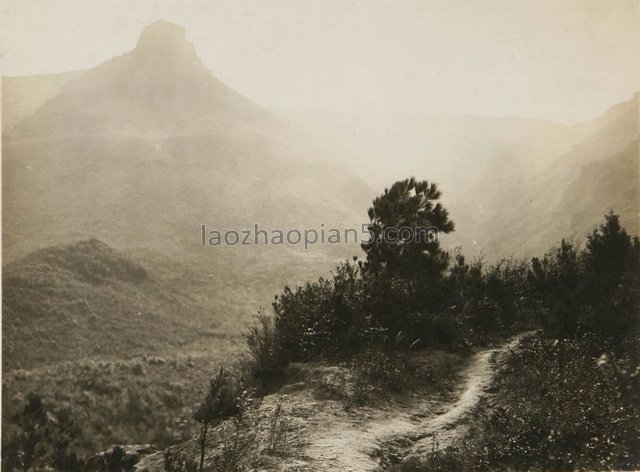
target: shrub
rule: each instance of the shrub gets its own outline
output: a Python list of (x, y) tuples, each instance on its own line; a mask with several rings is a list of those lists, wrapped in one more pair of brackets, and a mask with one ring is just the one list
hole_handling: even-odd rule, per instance
[(134, 469), (136, 458), (132, 456), (128, 457), (125, 450), (121, 446), (116, 446), (105, 453), (102, 457), (102, 461), (100, 464), (100, 472), (132, 472)]
[(271, 374), (282, 369), (286, 365), (283, 356), (280, 344), (279, 333), (276, 329), (274, 318), (259, 312), (256, 322), (250, 326), (249, 330), (245, 336), (248, 347), (253, 360), (252, 366), (255, 372), (259, 376), (266, 374)]
[(254, 457), (250, 453), (255, 450), (259, 428), (257, 416), (252, 416), (248, 414), (254, 407), (257, 401), (252, 391), (244, 390), (237, 396), (238, 411), (231, 421), (223, 425), (222, 435), (226, 438), (222, 443), (219, 451), (213, 458), (213, 462), (214, 470), (222, 472), (234, 472), (247, 469), (243, 465)]
[(210, 382), (208, 391), (204, 400), (198, 405), (193, 414), (193, 418), (201, 425), (201, 431), (198, 440), (198, 444), (200, 448), (200, 460), (199, 471), (203, 471), (207, 435), (209, 427), (218, 423), (225, 419), (240, 414), (242, 405), (241, 401), (241, 387), (237, 379), (232, 376), (228, 371), (221, 367), (219, 372)]
[(48, 409), (42, 397), (34, 393), (30, 393), (27, 397), (25, 405), (11, 419), (11, 423), (3, 422), (2, 441), (2, 471), (25, 470), (38, 470), (44, 467), (51, 467), (56, 471), (72, 472), (82, 470), (84, 463), (71, 449), (73, 444), (80, 435), (80, 430), (68, 409), (62, 409), (52, 412)]
[(196, 472), (198, 469), (198, 463), (182, 451), (168, 449), (164, 451), (164, 468), (165, 472)]
[(293, 290), (288, 287), (278, 296), (273, 304), (275, 332), (273, 336), (264, 327), (259, 327), (260, 334), (255, 333), (251, 334), (253, 343), (262, 354), (260, 338), (273, 340), (277, 342), (279, 350), (278, 360), (281, 365), (291, 361), (307, 361), (317, 358), (333, 360), (348, 358), (362, 347), (365, 340), (365, 333), (370, 324), (370, 318), (366, 313), (365, 305), (369, 292), (366, 288), (367, 279), (362, 277), (359, 264), (346, 262), (338, 267), (332, 279), (321, 278), (316, 282), (306, 284)]
[(407, 385), (410, 374), (406, 361), (406, 356), (404, 353), (392, 352), (385, 352), (379, 349), (364, 352), (356, 357), (352, 363), (353, 379), (353, 388), (352, 399), (355, 404), (365, 404), (375, 392), (401, 391)]
[(287, 396), (282, 395), (278, 400), (269, 420), (269, 427), (267, 439), (267, 452), (272, 455), (282, 452), (286, 446), (287, 437), (287, 433), (289, 426), (285, 409)]

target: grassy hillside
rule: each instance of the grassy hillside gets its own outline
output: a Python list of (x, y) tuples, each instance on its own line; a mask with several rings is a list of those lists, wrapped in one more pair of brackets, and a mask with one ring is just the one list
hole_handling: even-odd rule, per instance
[(209, 314), (203, 313), (190, 297), (172, 288), (147, 271), (144, 267), (98, 240), (89, 240), (69, 245), (47, 248), (5, 266), (3, 272), (3, 370), (7, 371), (20, 368), (29, 368), (89, 357), (105, 359), (122, 358), (180, 350), (207, 333), (205, 326), (214, 329), (216, 320)]

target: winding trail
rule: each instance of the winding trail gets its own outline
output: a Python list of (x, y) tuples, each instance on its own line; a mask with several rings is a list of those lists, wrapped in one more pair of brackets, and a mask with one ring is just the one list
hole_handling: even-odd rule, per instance
[(399, 444), (407, 455), (429, 452), (436, 446), (442, 448), (463, 436), (466, 427), (463, 423), (492, 384), (498, 365), (506, 353), (516, 347), (525, 334), (513, 338), (502, 346), (477, 353), (462, 374), (462, 380), (455, 400), (451, 403), (439, 404), (432, 399), (404, 407), (388, 410), (359, 424), (355, 424), (347, 418), (338, 417), (324, 428), (314, 431), (305, 450), (307, 470), (320, 471), (363, 472), (376, 470), (380, 466), (379, 453), (385, 444)]

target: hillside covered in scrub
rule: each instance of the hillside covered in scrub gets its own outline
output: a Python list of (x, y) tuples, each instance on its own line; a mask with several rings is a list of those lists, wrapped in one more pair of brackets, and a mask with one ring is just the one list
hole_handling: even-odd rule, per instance
[(3, 370), (7, 372), (21, 368), (29, 368), (94, 356), (112, 359), (147, 354), (158, 354), (187, 345), (201, 336), (202, 314), (189, 296), (170, 287), (139, 264), (122, 253), (97, 240), (93, 239), (68, 245), (52, 247), (38, 251), (5, 266), (3, 272)]

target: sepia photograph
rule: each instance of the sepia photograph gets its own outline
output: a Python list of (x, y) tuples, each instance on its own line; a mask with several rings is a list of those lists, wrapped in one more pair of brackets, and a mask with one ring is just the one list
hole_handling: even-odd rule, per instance
[(0, 0), (1, 152), (1, 472), (483, 472), (640, 471), (640, 0)]

